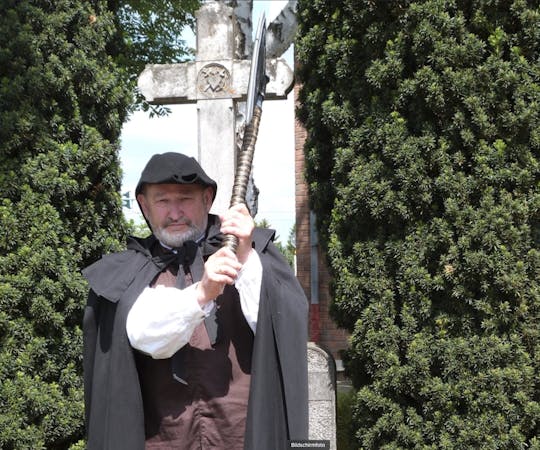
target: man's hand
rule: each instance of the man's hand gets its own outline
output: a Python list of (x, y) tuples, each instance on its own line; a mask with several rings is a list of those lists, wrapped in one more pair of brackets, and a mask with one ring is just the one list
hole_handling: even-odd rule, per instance
[(226, 234), (235, 235), (238, 239), (238, 246), (236, 251), (236, 255), (240, 263), (243, 264), (247, 261), (249, 254), (252, 250), (252, 238), (254, 227), (255, 227), (254, 222), (245, 204), (240, 204), (232, 207), (222, 216), (220, 216), (221, 222), (221, 233)]
[(201, 306), (209, 302), (222, 294), (226, 284), (232, 285), (234, 282), (242, 265), (238, 260), (235, 254), (230, 250), (226, 248), (221, 248), (216, 253), (209, 257), (205, 264), (203, 277), (196, 287), (197, 299)]
[(230, 208), (221, 218), (221, 232), (225, 234), (230, 234), (236, 236), (239, 242), (237, 247), (236, 256), (229, 248), (221, 248), (206, 261), (203, 277), (196, 287), (199, 304), (204, 305), (222, 294), (226, 284), (232, 285), (235, 281), (241, 268), (247, 260), (252, 249), (252, 238), (254, 227), (254, 222), (247, 208), (243, 203)]

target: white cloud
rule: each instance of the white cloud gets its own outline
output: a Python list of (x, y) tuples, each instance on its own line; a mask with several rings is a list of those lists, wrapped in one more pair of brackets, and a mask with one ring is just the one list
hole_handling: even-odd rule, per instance
[(149, 118), (147, 113), (141, 111), (134, 113), (130, 119), (124, 126), (122, 130), (122, 147), (120, 156), (124, 173), (123, 182), (123, 190), (133, 190), (146, 163), (153, 154), (174, 151), (196, 156), (197, 152), (197, 121), (195, 105), (171, 105), (170, 108), (172, 112), (169, 116)]
[(275, 101), (266, 101), (263, 105), (263, 112), (254, 159), (253, 175), (257, 186), (260, 190), (258, 220), (267, 219), (277, 231), (282, 240), (286, 240), (295, 219), (295, 177), (294, 166), (295, 162), (294, 147), (294, 102), (292, 91), (287, 100)]

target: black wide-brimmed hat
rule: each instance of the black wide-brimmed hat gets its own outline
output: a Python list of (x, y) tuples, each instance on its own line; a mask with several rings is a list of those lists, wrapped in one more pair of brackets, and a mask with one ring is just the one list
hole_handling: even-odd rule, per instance
[(214, 199), (215, 199), (217, 188), (216, 182), (208, 176), (196, 160), (183, 154), (174, 152), (168, 152), (166, 153), (153, 155), (143, 170), (135, 191), (136, 196), (141, 192), (144, 184), (197, 184), (212, 187), (214, 192)]

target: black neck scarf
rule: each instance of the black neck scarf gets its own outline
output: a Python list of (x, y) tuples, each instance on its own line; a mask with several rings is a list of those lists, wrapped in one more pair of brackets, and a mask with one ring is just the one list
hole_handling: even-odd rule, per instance
[(169, 251), (160, 245), (161, 249), (152, 259), (162, 270), (171, 265), (178, 267), (182, 266), (186, 274), (196, 258), (198, 247), (201, 247), (202, 255), (204, 260), (217, 251), (222, 246), (223, 236), (219, 230), (219, 225), (213, 216), (210, 216), (209, 224), (206, 231), (205, 237), (198, 243), (190, 240), (184, 243), (181, 247), (175, 248)]
[(159, 251), (157, 255), (152, 258), (154, 262), (162, 270), (171, 265), (177, 268), (181, 266), (184, 270), (184, 272), (187, 272), (195, 259), (197, 252), (198, 245), (193, 241), (186, 241), (181, 247), (170, 250), (163, 248)]

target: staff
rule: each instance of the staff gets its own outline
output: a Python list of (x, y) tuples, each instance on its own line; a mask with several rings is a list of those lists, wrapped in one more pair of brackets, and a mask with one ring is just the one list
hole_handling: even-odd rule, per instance
[[(268, 80), (265, 71), (266, 54), (265, 49), (266, 22), (264, 12), (259, 19), (253, 50), (250, 72), (246, 105), (246, 113), (244, 135), (241, 149), (237, 159), (237, 164), (230, 205), (231, 207), (241, 203), (245, 203), (245, 198), (249, 179), (251, 172), (253, 158), (262, 111), (262, 103), (264, 99), (266, 87)], [(226, 235), (223, 241), (223, 246), (228, 248), (235, 252), (238, 245), (238, 239), (232, 235)]]

